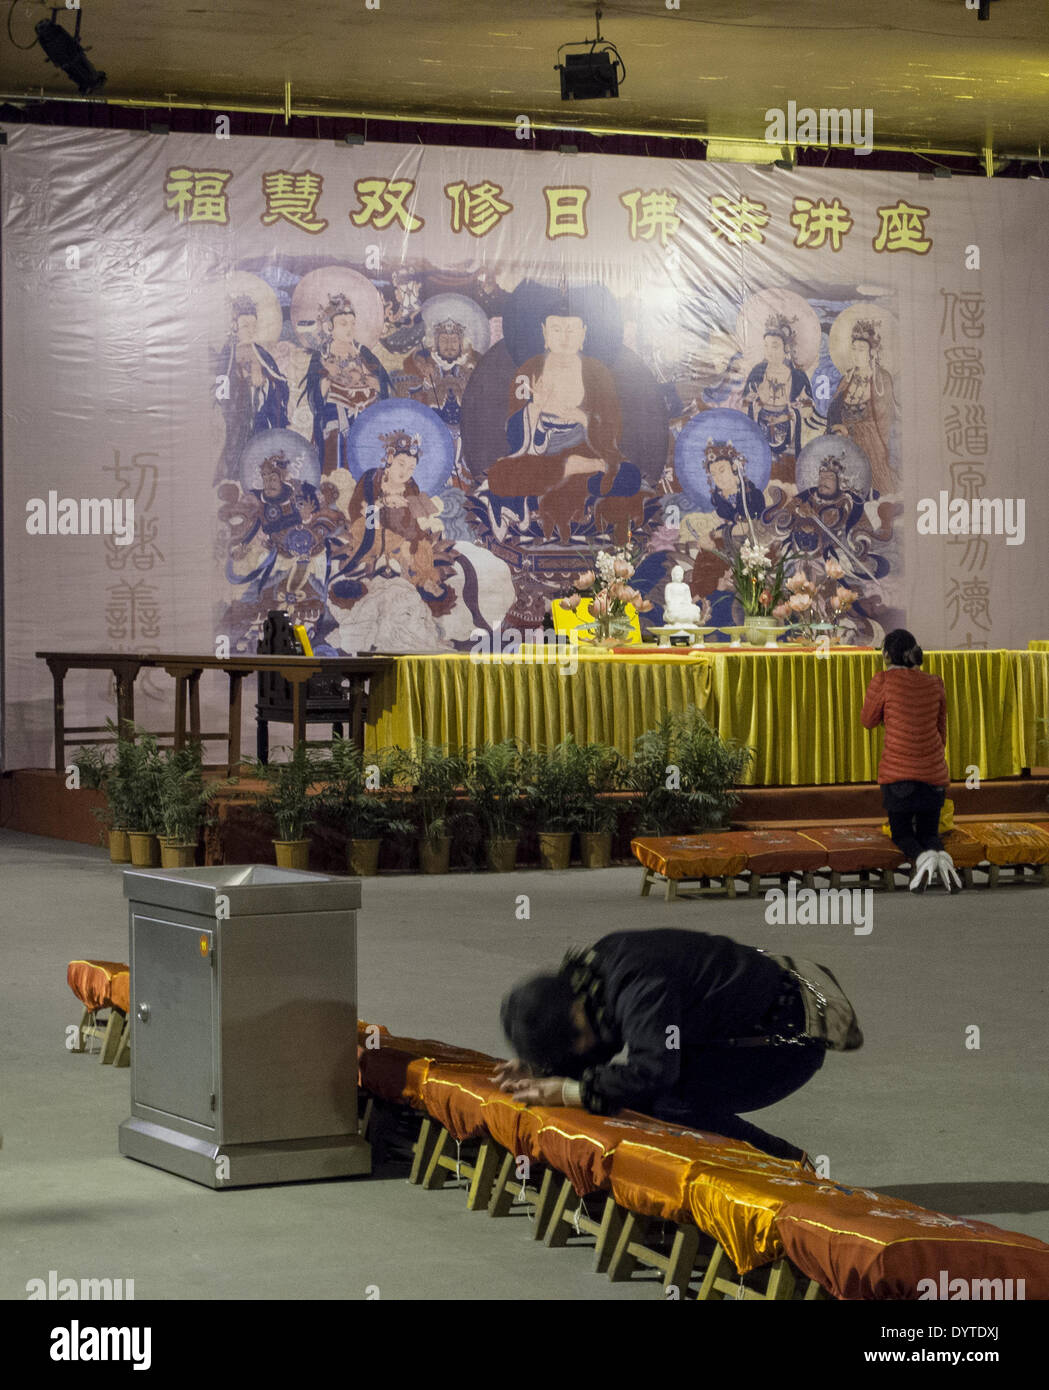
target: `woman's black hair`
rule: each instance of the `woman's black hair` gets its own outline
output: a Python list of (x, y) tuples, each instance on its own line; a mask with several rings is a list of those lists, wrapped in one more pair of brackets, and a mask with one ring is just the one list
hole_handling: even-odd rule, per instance
[(891, 665), (899, 667), (921, 667), (924, 653), (912, 634), (904, 629), (896, 629), (886, 635), (883, 644), (883, 653)]
[(570, 1014), (576, 997), (565, 976), (544, 975), (535, 977), (518, 986), (504, 998), (501, 1008), (501, 1024), (516, 1056), (537, 1071), (552, 1075), (559, 1073), (572, 1053), (578, 1030)]

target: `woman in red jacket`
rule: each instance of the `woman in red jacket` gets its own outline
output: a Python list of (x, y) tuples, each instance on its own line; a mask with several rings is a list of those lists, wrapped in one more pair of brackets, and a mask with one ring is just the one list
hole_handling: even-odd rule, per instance
[(940, 813), (951, 777), (945, 758), (946, 720), (946, 695), (941, 678), (920, 672), (924, 654), (909, 631), (897, 629), (887, 635), (882, 646), (888, 669), (876, 674), (869, 685), (860, 720), (869, 730), (884, 722), (885, 740), (878, 775), (892, 839), (911, 862), (914, 870), (909, 886), (912, 892), (922, 892), (938, 876), (948, 892), (958, 891), (962, 885), (950, 855), (945, 852), (938, 831)]

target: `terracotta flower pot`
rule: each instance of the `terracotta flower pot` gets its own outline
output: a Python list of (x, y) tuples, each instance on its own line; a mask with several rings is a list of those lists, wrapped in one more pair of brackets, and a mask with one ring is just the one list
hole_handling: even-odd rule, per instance
[(500, 839), (487, 840), (486, 853), (488, 868), (494, 872), (510, 872), (515, 868), (518, 843), (517, 839)]
[(446, 836), (435, 842), (430, 841), (424, 838), (419, 841), (420, 870), (426, 874), (441, 874), (449, 872), (449, 866), (451, 838)]
[(194, 867), (196, 860), (196, 843), (182, 841), (176, 837), (165, 837), (160, 837), (160, 844), (161, 866), (167, 869), (187, 867)]
[(131, 855), (128, 831), (121, 829), (109, 829), (108, 836), (110, 861), (114, 863), (130, 863)]
[(129, 831), (128, 835), (130, 846), (130, 857), (132, 865), (138, 867), (160, 867), (160, 849), (157, 836), (148, 832)]
[(347, 848), (348, 869), (351, 874), (360, 877), (378, 875), (378, 863), (381, 844), (381, 839), (375, 839), (350, 839)]
[(543, 868), (560, 870), (569, 869), (571, 856), (572, 832), (540, 832), (538, 838), (541, 864)]
[(580, 837), (581, 843), (581, 859), (584, 867), (594, 869), (611, 867), (612, 831), (603, 832), (582, 832)]
[(289, 869), (308, 870), (309, 864), (309, 840), (285, 841), (273, 840), (277, 866)]

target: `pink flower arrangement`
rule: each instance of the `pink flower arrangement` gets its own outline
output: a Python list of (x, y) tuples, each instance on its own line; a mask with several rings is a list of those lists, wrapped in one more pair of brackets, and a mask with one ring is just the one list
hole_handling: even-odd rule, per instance
[(652, 601), (642, 598), (640, 591), (628, 583), (635, 571), (635, 556), (631, 548), (622, 548), (613, 552), (599, 551), (595, 558), (595, 565), (578, 576), (573, 586), (576, 591), (570, 598), (560, 600), (562, 607), (575, 612), (583, 596), (590, 599), (591, 630), (596, 638), (612, 637), (612, 625), (619, 619), (621, 625), (629, 622), (628, 606), (632, 606), (639, 613), (650, 612), (653, 607)]
[(814, 640), (816, 634), (813, 629), (819, 626), (833, 626), (851, 607), (861, 595), (839, 582), (845, 575), (845, 570), (834, 557), (827, 557), (824, 562), (825, 578), (817, 581), (809, 578), (804, 568), (799, 569), (788, 578), (785, 586), (790, 595), (785, 605), (781, 605), (785, 612), (774, 610), (775, 616), (787, 617), (796, 615), (800, 620), (802, 640)]

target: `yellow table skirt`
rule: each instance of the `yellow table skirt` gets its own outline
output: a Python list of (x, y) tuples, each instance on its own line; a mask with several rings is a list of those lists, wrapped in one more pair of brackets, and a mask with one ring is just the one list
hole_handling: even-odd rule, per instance
[[(406, 747), (419, 735), (460, 750), (513, 735), (529, 746), (553, 745), (571, 731), (579, 741), (605, 741), (629, 755), (635, 738), (668, 711), (697, 705), (721, 735), (753, 746), (756, 754), (744, 782), (761, 785), (829, 784), (876, 781), (883, 734), (865, 730), (858, 719), (868, 683), (883, 663), (879, 652), (835, 651), (825, 654), (757, 649), (694, 652), (687, 656), (622, 655), (560, 649), (561, 662), (526, 652), (498, 657), (467, 654), (404, 656), (387, 672), (372, 678), (366, 737), (368, 750), (394, 745)], [(1049, 746), (1038, 744), (1049, 732), (1038, 720), (1049, 715), (1049, 643), (1046, 651), (928, 651), (923, 669), (945, 681), (948, 720), (947, 758), (952, 777), (962, 781), (974, 766), (982, 779), (1017, 775), (1023, 767), (1049, 765)]]

